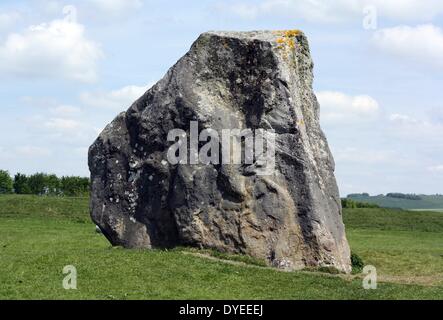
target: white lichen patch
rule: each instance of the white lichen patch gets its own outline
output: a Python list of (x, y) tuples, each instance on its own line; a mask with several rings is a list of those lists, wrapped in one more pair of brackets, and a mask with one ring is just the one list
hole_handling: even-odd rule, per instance
[(139, 165), (139, 161), (137, 160), (131, 160), (131, 162), (129, 164), (130, 168), (132, 168), (132, 169), (137, 167)]

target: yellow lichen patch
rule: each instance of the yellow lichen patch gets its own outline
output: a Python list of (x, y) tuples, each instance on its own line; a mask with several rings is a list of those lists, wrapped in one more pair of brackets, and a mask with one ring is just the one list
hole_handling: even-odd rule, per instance
[(297, 125), (300, 126), (304, 126), (305, 124), (304, 120), (303, 119), (299, 119), (301, 120), (297, 121)]
[(296, 29), (292, 30), (288, 30), (284, 31), (285, 38), (286, 37), (295, 37), (301, 34), (301, 31)]
[(274, 34), (281, 36), (275, 40), (279, 44), (278, 49), (282, 49), (283, 47), (291, 49), (294, 49), (296, 45), (295, 38), (297, 36), (301, 34), (300, 30), (295, 29), (293, 30), (286, 30), (274, 31)]
[(301, 34), (301, 31), (297, 29), (294, 29), (290, 30), (277, 30), (272, 32), (276, 35), (277, 35), (285, 37), (295, 37)]

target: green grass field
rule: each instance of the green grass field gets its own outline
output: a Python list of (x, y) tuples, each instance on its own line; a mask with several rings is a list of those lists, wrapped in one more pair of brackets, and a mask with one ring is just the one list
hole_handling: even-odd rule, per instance
[[(351, 248), (368, 264), (376, 265), (379, 278), (377, 290), (363, 290), (361, 275), (334, 275), (317, 272), (283, 272), (251, 264), (228, 262), (195, 255), (195, 251), (180, 249), (170, 251), (150, 250), (127, 250), (119, 248), (112, 248), (103, 236), (96, 233), (88, 215), (88, 198), (59, 198), (9, 195), (0, 197), (0, 299), (443, 299), (443, 214), (434, 212), (412, 212), (384, 209), (351, 209), (345, 211), (344, 216)], [(75, 265), (78, 273), (77, 290), (64, 290), (61, 282), (65, 276), (62, 272), (64, 265)]]

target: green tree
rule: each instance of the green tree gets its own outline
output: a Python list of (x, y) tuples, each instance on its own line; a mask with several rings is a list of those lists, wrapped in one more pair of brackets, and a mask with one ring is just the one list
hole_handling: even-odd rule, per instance
[(346, 198), (341, 200), (342, 204), (342, 207), (345, 208), (356, 208), (357, 206), (356, 207), (356, 202), (350, 199)]
[(50, 175), (45, 175), (44, 179), (45, 181), (45, 193), (47, 194), (54, 195), (58, 195), (60, 192), (60, 180), (56, 175), (52, 174)]
[(40, 195), (46, 193), (45, 185), (46, 175), (43, 173), (35, 173), (37, 174), (30, 175), (28, 179), (28, 183), (30, 190), (32, 194)]
[(25, 174), (17, 173), (14, 177), (13, 187), (16, 194), (29, 194), (32, 192), (31, 191), (28, 184), (28, 178)]
[(63, 176), (60, 180), (61, 195), (62, 194), (66, 196), (81, 196), (86, 195), (89, 191), (89, 180), (88, 178), (72, 176), (71, 177), (65, 176)]
[(345, 199), (341, 199), (342, 207), (343, 208), (351, 209), (360, 208), (380, 208), (377, 204), (362, 202), (357, 201), (347, 198), (343, 198)]
[(0, 170), (0, 194), (8, 194), (13, 192), (13, 183), (12, 179), (9, 174), (9, 172), (4, 170)]

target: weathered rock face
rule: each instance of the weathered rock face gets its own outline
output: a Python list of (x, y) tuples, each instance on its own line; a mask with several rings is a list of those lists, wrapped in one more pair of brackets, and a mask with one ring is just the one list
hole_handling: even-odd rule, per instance
[[(312, 89), (313, 66), (306, 37), (298, 31), (265, 31), (261, 32), (208, 32), (201, 35), (192, 46), (189, 52), (170, 69), (165, 76), (130, 107), (105, 128), (89, 150), (89, 164), (92, 182), (91, 199), (91, 217), (112, 244), (126, 247), (159, 248), (185, 245), (209, 248), (235, 253), (242, 253), (267, 260), (270, 265), (291, 269), (313, 266), (332, 266), (346, 272), (350, 272), (350, 254), (342, 220), (340, 200), (334, 174), (334, 162), (325, 137), (319, 126), (319, 106)], [(231, 128), (272, 129), (275, 133), (275, 171), (269, 175), (258, 175), (255, 164), (212, 164), (170, 164), (167, 160), (167, 152), (172, 143), (167, 141), (168, 131), (178, 128), (189, 133), (190, 121), (198, 121), (199, 129), (211, 128), (218, 131)]]

